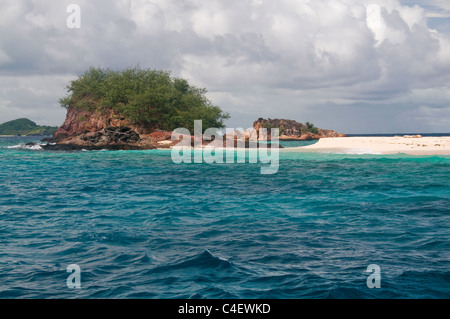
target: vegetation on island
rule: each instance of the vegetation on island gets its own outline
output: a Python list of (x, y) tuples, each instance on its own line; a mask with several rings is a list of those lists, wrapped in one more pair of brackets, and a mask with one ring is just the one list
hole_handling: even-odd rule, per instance
[(264, 122), (262, 125), (262, 128), (264, 128), (268, 129), (268, 133), (271, 133), (271, 129), (277, 128), (279, 129), (279, 133), (278, 133), (280, 137), (284, 132), (284, 128), (280, 126), (277, 126), (268, 122)]
[(302, 129), (302, 134), (307, 134), (309, 133), (314, 134), (319, 134), (319, 130), (313, 123), (307, 122), (306, 122), (304, 127)]
[[(316, 127), (313, 123), (307, 122), (304, 125), (300, 123), (301, 127), (301, 133), (304, 134), (319, 134), (319, 128)], [(279, 129), (279, 133), (280, 137), (286, 130), (285, 127), (281, 124), (282, 125), (277, 125), (273, 123), (267, 121), (263, 121), (261, 125), (262, 128), (266, 128), (270, 132), (271, 129), (277, 128)]]
[(18, 119), (7, 122), (0, 124), (0, 135), (37, 135), (48, 136), (53, 134), (57, 129), (57, 127), (45, 126), (41, 126), (30, 120), (25, 118)]
[(203, 129), (213, 127), (224, 128), (224, 120), (229, 118), (229, 114), (224, 112), (217, 106), (213, 105), (206, 96), (207, 90), (190, 85), (186, 79), (171, 77), (170, 72), (133, 67), (120, 71), (98, 68), (91, 68), (67, 86), (68, 94), (65, 98), (60, 99), (60, 104), (66, 108), (72, 107), (94, 112), (102, 112), (111, 108), (116, 114), (120, 114), (133, 124), (160, 130), (171, 131), (179, 127), (183, 127), (193, 131), (194, 120), (203, 120)]

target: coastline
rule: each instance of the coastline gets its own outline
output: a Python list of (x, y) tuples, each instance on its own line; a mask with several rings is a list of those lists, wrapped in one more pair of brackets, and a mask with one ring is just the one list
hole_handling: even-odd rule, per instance
[(7, 138), (16, 137), (20, 138), (35, 137), (40, 137), (38, 138), (45, 137), (50, 137), (51, 135), (31, 134), (29, 135), (0, 135), (0, 138)]
[(283, 151), (309, 151), (354, 154), (393, 154), (402, 153), (412, 155), (450, 155), (450, 137), (412, 137), (414, 136), (402, 137), (397, 136), (395, 137), (352, 137), (322, 138), (316, 143), (312, 145), (298, 147), (286, 149)]
[[(332, 153), (336, 154), (375, 155), (404, 154), (417, 156), (450, 155), (450, 136), (432, 137), (410, 136), (396, 136), (394, 137), (339, 137), (321, 138), (314, 144), (303, 146), (294, 146), (294, 147), (279, 145), (278, 150), (283, 153), (299, 152), (310, 153)], [(47, 144), (40, 144), (40, 148), (44, 150), (69, 151), (94, 150), (146, 150), (150, 149), (167, 150), (179, 148), (171, 140), (156, 142), (147, 138), (143, 138), (139, 142), (129, 143), (125, 142), (114, 144), (99, 144), (91, 145), (85, 141), (74, 141), (72, 140), (68, 143), (56, 143), (46, 140)], [(227, 151), (229, 149), (225, 145), (217, 147), (213, 145), (203, 144), (201, 149), (209, 149), (211, 146), (217, 150)], [(234, 151), (248, 150), (248, 147), (241, 148), (234, 146)], [(268, 147), (269, 151), (271, 147), (269, 143)], [(26, 135), (21, 138), (27, 138)], [(192, 146), (188, 149), (194, 149)]]

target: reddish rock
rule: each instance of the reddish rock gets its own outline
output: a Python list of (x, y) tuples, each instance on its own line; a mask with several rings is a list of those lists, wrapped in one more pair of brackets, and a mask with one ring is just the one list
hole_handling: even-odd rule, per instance
[(89, 132), (97, 132), (109, 127), (120, 127), (124, 126), (129, 127), (135, 130), (133, 126), (129, 123), (122, 117), (115, 115), (112, 109), (105, 109), (102, 113), (89, 111), (86, 110), (69, 107), (67, 113), (65, 121), (58, 129), (55, 133), (54, 137), (63, 134), (70, 136), (83, 134)]
[(259, 131), (260, 127), (262, 129), (264, 124), (268, 124), (271, 126), (276, 127), (280, 127), (284, 129), (283, 135), (300, 137), (302, 133), (301, 134), (302, 130), (305, 126), (304, 124), (297, 122), (293, 120), (281, 119), (266, 119), (260, 118), (252, 124), (255, 130)]
[(97, 132), (105, 129), (109, 127), (128, 127), (139, 134), (147, 134), (152, 131), (150, 128), (137, 125), (128, 121), (122, 116), (114, 112), (114, 110), (106, 108), (100, 112), (95, 111), (95, 112), (77, 108), (69, 107), (67, 113), (65, 121), (54, 134), (54, 138), (58, 138), (59, 135), (66, 136), (71, 136), (83, 134), (90, 132)]
[(158, 142), (161, 141), (171, 140), (172, 132), (164, 131), (156, 131), (146, 135), (149, 137), (153, 139)]
[[(260, 118), (252, 124), (254, 129), (259, 132), (259, 129), (265, 126), (278, 127), (283, 129), (283, 132), (279, 139), (282, 140), (316, 140), (321, 138), (330, 137), (346, 137), (346, 135), (341, 133), (336, 132), (332, 130), (318, 129), (318, 134), (310, 133), (301, 133), (306, 129), (306, 125), (300, 123), (293, 120), (281, 119), (266, 119)], [(270, 134), (268, 134), (268, 138), (270, 138)]]

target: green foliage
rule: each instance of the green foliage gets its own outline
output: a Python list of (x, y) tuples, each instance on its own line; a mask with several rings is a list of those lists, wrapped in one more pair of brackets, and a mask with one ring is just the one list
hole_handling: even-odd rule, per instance
[(30, 120), (25, 118), (19, 119), (0, 124), (0, 135), (32, 135), (30, 134), (37, 135), (52, 135), (57, 129), (57, 127), (43, 126), (38, 125), (34, 122)]
[(281, 136), (284, 132), (284, 128), (282, 127), (278, 127), (275, 125), (267, 122), (263, 122), (261, 126), (263, 127), (261, 128), (265, 128), (269, 130), (267, 131), (270, 132), (270, 130), (274, 128), (278, 128), (279, 130), (279, 136)]
[(213, 105), (206, 97), (206, 90), (190, 85), (186, 80), (178, 78), (172, 78), (169, 72), (146, 69), (137, 67), (118, 71), (114, 71), (107, 69), (91, 68), (67, 87), (69, 95), (59, 100), (62, 107), (71, 107), (100, 112), (110, 108), (124, 116), (135, 124), (151, 128), (171, 131), (179, 127), (183, 127), (193, 130), (194, 120), (203, 120), (203, 128), (214, 127), (223, 128), (225, 119), (229, 118), (228, 114), (223, 112), (219, 107)]
[(314, 134), (318, 134), (319, 132), (319, 130), (313, 123), (307, 122), (305, 123), (305, 127), (302, 128), (302, 133), (305, 134), (310, 133)]

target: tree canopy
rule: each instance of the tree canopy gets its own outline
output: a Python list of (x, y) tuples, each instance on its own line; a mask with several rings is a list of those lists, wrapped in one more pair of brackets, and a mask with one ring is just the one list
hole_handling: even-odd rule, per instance
[(305, 127), (302, 128), (302, 133), (304, 134), (308, 133), (317, 134), (319, 133), (319, 130), (313, 123), (307, 122), (305, 123)]
[(120, 71), (98, 68), (91, 68), (67, 86), (68, 94), (65, 98), (60, 99), (60, 104), (66, 108), (70, 107), (79, 108), (90, 111), (101, 111), (110, 108), (135, 124), (162, 130), (172, 131), (176, 128), (181, 127), (193, 130), (194, 120), (203, 120), (203, 128), (214, 127), (223, 128), (225, 119), (229, 119), (229, 114), (222, 111), (219, 107), (212, 104), (206, 96), (207, 90), (190, 85), (186, 79), (171, 77), (170, 72), (133, 67)]

